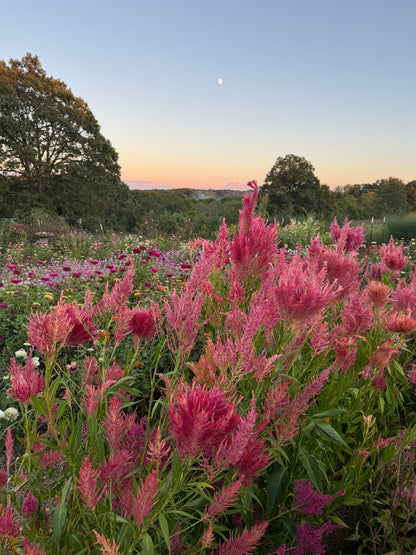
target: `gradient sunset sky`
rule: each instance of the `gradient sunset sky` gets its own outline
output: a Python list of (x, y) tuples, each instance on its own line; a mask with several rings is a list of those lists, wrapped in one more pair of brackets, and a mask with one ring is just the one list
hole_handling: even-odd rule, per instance
[(293, 153), (310, 160), (321, 183), (331, 186), (370, 182), (393, 176), (408, 182), (416, 178), (416, 0), (140, 0), (98, 1), (20, 0), (1, 7), (0, 60), (20, 59), (28, 52), (38, 56), (47, 73), (62, 80), (88, 104), (100, 124), (102, 133), (118, 151), (123, 180), (157, 186), (215, 188), (256, 179), (260, 186), (277, 157)]

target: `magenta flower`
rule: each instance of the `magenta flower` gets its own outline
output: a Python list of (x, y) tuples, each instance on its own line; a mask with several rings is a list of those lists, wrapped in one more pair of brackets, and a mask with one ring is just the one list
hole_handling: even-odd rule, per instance
[(275, 306), (279, 314), (281, 319), (285, 320), (300, 326), (308, 325), (313, 319), (323, 314), (329, 303), (335, 298), (335, 293), (326, 280), (326, 272), (324, 267), (319, 272), (314, 265), (310, 266), (306, 266), (304, 261), (298, 256), (294, 256), (289, 264), (287, 264), (282, 268), (277, 286), (274, 291)]
[(0, 303), (0, 309), (7, 309), (9, 305), (5, 302), (1, 302), (3, 303)]
[(152, 339), (156, 335), (156, 330), (153, 312), (150, 310), (141, 309), (138, 307), (131, 312), (131, 316), (129, 324), (129, 328), (130, 332), (137, 338), (142, 338), (148, 340)]
[(36, 512), (38, 508), (39, 504), (39, 501), (30, 491), (24, 499), (22, 505), (22, 515), (26, 517), (30, 516)]
[(32, 357), (32, 352), (30, 352), (24, 367), (17, 363), (14, 357), (11, 360), (11, 365), (9, 369), (11, 376), (11, 387), (8, 391), (8, 394), (16, 401), (23, 404), (29, 403), (32, 397), (37, 395), (43, 391), (45, 387), (44, 378), (36, 369)]
[(8, 479), (8, 475), (6, 471), (2, 468), (0, 470), (0, 488), (3, 488), (7, 483)]
[(364, 224), (359, 227), (350, 228), (350, 223), (346, 217), (343, 227), (339, 228), (336, 218), (330, 228), (331, 235), (334, 241), (344, 250), (348, 252), (357, 252), (362, 245), (365, 239)]
[(13, 511), (9, 501), (7, 509), (0, 503), (0, 538), (18, 538), (20, 531), (20, 522), (13, 519)]
[(340, 490), (339, 492), (333, 495), (325, 495), (314, 490), (310, 481), (299, 480), (295, 483), (294, 490), (294, 496), (293, 507), (300, 513), (309, 516), (314, 516), (314, 514), (323, 514), (323, 508), (329, 504), (335, 499), (345, 493), (345, 489)]
[(402, 252), (403, 245), (396, 247), (394, 243), (393, 237), (392, 236), (388, 244), (384, 246), (380, 249), (380, 256), (382, 261), (387, 267), (390, 271), (400, 270), (407, 265), (407, 261)]
[(297, 544), (295, 547), (290, 550), (290, 555), (322, 555), (326, 553), (325, 545), (322, 542), (324, 536), (329, 535), (333, 531), (344, 527), (341, 525), (334, 525), (331, 521), (326, 521), (321, 527), (313, 529), (309, 523), (302, 524), (296, 523), (297, 531), (295, 537)]
[(251, 529), (244, 528), (244, 529), (240, 536), (235, 537), (231, 537), (225, 543), (219, 542), (218, 548), (215, 555), (248, 555), (253, 552), (264, 534), (268, 526), (268, 522), (257, 522), (252, 525)]
[(177, 392), (169, 406), (169, 413), (172, 435), (176, 442), (177, 449), (181, 458), (194, 457), (202, 455), (210, 458), (214, 457), (223, 439), (238, 427), (241, 418), (236, 411), (236, 407), (232, 399), (228, 398), (226, 392), (215, 386), (211, 389), (194, 385), (185, 390), (177, 388)]
[(11, 283), (16, 284), (22, 283), (21, 282), (22, 280), (18, 278), (12, 278), (11, 281)]

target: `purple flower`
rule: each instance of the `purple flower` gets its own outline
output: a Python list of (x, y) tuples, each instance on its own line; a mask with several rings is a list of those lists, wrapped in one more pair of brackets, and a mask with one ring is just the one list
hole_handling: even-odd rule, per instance
[(344, 494), (345, 488), (333, 495), (325, 495), (322, 493), (314, 491), (312, 484), (309, 480), (304, 481), (299, 479), (295, 484), (294, 489), (294, 506), (298, 511), (300, 513), (308, 516), (312, 516), (315, 514), (323, 514), (323, 507), (329, 504), (336, 498)]
[(28, 517), (26, 516), (30, 516), (37, 511), (39, 504), (39, 502), (37, 498), (33, 496), (33, 494), (29, 491), (28, 495), (24, 498), (22, 505), (22, 515)]
[(8, 308), (8, 304), (6, 302), (2, 302), (1, 304), (0, 302), (0, 309), (6, 309)]

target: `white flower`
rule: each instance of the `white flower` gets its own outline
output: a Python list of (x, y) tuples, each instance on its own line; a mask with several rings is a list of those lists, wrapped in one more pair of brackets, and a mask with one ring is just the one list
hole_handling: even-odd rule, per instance
[(16, 408), (12, 407), (8, 407), (4, 412), (0, 410), (0, 417), (3, 418), (8, 421), (11, 422), (16, 421), (19, 416), (19, 412)]
[(32, 357), (32, 360), (35, 368), (39, 366), (40, 364), (39, 357)]
[(15, 352), (15, 357), (17, 358), (21, 358), (26, 359), (28, 355), (27, 356), (27, 352), (23, 349), (21, 349)]

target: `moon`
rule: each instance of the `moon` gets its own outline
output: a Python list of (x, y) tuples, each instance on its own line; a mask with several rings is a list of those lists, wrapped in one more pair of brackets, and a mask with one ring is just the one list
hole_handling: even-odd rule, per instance
[(223, 81), (220, 77), (217, 81), (220, 86), (223, 82)]

